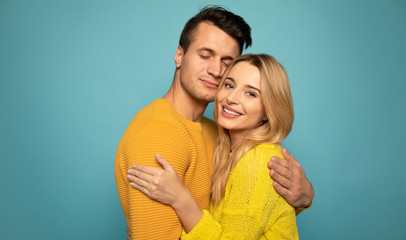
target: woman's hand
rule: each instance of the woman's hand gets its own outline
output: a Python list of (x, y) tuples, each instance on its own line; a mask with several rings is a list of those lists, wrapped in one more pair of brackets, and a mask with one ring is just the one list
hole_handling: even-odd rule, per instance
[(127, 225), (126, 229), (127, 233), (127, 240), (131, 240), (131, 235), (129, 227)]
[(169, 205), (174, 209), (187, 233), (199, 222), (203, 215), (202, 211), (187, 188), (183, 184), (176, 171), (167, 161), (158, 154), (156, 154), (156, 159), (164, 169), (156, 168), (135, 164), (131, 170), (129, 168), (127, 177), (130, 181), (132, 186), (145, 194), (151, 198), (165, 204)]
[(155, 155), (157, 161), (164, 169), (155, 168), (147, 166), (137, 164), (133, 165), (133, 169), (130, 169), (126, 172), (128, 173), (127, 177), (130, 181), (131, 186), (132, 186), (145, 194), (152, 199), (156, 200), (162, 203), (169, 205), (173, 207), (180, 200), (180, 196), (184, 195), (188, 191), (184, 186), (175, 169), (163, 158), (158, 154)]

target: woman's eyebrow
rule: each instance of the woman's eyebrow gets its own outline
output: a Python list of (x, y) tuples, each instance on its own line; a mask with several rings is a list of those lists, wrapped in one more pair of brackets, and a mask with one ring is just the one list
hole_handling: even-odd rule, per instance
[(226, 80), (229, 80), (233, 82), (234, 84), (235, 82), (235, 80), (231, 77), (226, 77), (225, 81)]
[(260, 89), (257, 88), (251, 85), (246, 85), (246, 87), (253, 89), (259, 92), (260, 93), (261, 93)]

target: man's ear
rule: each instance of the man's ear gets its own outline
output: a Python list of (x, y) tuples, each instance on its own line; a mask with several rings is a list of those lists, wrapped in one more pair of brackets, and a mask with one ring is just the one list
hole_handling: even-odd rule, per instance
[(182, 60), (184, 53), (183, 48), (179, 45), (176, 51), (175, 56), (175, 62), (176, 68), (180, 68)]

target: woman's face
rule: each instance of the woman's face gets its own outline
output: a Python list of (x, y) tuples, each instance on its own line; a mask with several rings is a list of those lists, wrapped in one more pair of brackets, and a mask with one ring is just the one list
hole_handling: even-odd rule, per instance
[(226, 78), (223, 86), (217, 94), (217, 105), (218, 115), (217, 123), (222, 127), (229, 130), (230, 135), (241, 135), (237, 137), (244, 137), (249, 132), (258, 126), (266, 119), (264, 107), (261, 98), (261, 83), (260, 72), (258, 68), (245, 61), (241, 61), (234, 65)]

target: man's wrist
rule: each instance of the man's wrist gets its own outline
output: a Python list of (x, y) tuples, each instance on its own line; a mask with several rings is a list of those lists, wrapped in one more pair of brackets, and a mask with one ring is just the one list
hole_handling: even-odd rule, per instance
[(309, 194), (307, 198), (306, 197), (304, 203), (297, 207), (300, 208), (305, 209), (309, 208), (312, 204), (313, 199), (314, 195), (314, 190), (312, 185), (309, 181), (310, 188), (309, 189)]

